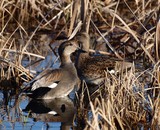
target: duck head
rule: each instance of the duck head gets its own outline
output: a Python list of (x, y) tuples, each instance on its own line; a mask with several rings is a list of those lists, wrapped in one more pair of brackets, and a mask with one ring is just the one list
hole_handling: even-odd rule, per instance
[(62, 63), (62, 64), (68, 62), (68, 63), (72, 61), (71, 60), (70, 57), (73, 52), (75, 52), (75, 51), (80, 49), (79, 44), (76, 40), (68, 40), (70, 41), (66, 41), (61, 44), (58, 49), (58, 53), (60, 57), (60, 59)]
[(79, 44), (76, 42), (78, 41), (72, 40), (64, 42), (59, 46), (58, 51), (58, 52), (61, 58), (62, 55), (67, 55), (65, 56), (70, 55), (77, 50), (80, 49)]
[(76, 38), (81, 47), (82, 50), (86, 52), (90, 51), (89, 50), (90, 40), (89, 34), (85, 32), (81, 32), (81, 34), (80, 32)]

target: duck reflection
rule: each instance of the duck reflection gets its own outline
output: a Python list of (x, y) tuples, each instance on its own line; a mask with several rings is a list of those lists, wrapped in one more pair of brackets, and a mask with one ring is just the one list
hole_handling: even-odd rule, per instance
[(70, 130), (71, 127), (73, 122), (74, 115), (76, 110), (72, 101), (72, 100), (67, 97), (63, 98), (47, 99), (40, 99), (36, 100), (34, 99), (29, 102), (25, 109), (22, 110), (25, 112), (29, 112), (30, 116), (35, 120), (33, 121), (38, 121), (38, 120), (46, 122), (61, 122), (61, 130)]

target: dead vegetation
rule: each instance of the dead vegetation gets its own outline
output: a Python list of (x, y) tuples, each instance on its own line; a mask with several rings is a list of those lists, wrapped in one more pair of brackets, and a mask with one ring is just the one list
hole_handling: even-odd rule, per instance
[[(140, 71), (137, 75), (133, 69), (131, 71), (121, 75), (117, 77), (116, 75), (112, 75), (106, 71), (106, 77), (105, 86), (104, 86), (98, 90), (98, 94), (94, 95), (87, 96), (83, 94), (89, 89), (86, 87), (84, 87), (83, 91), (80, 95), (77, 103), (78, 105), (78, 117), (77, 122), (81, 125), (77, 128), (85, 129), (87, 130), (90, 129), (95, 129), (97, 130), (102, 129), (106, 130), (113, 129), (121, 130), (130, 129), (159, 129), (159, 117), (158, 119), (159, 111), (158, 113), (160, 102), (159, 98), (160, 94), (155, 92), (159, 92), (159, 85), (153, 80), (154, 72), (151, 70)], [(153, 86), (149, 83), (153, 82)]]
[[(126, 59), (136, 64), (135, 69), (138, 65), (138, 68), (117, 77), (118, 76), (113, 75), (106, 78), (105, 88), (103, 88), (103, 94), (101, 89), (98, 97), (89, 100), (89, 107), (85, 108), (83, 102), (79, 102), (78, 108), (77, 125), (84, 129), (134, 129), (139, 128), (156, 130), (160, 129), (160, 97), (160, 69), (159, 65), (160, 49), (160, 39), (159, 6), (159, 1), (155, 0), (105, 0), (102, 1), (98, 0), (78, 0), (74, 1), (66, 0), (59, 1), (39, 0), (27, 0), (23, 1), (13, 0), (1, 0), (0, 5), (0, 73), (1, 86), (10, 79), (19, 85), (24, 81), (29, 81), (33, 76), (30, 72), (29, 66), (39, 62), (39, 60), (44, 59), (50, 50), (49, 46), (60, 36), (72, 38), (78, 30), (88, 29), (91, 37), (91, 51), (96, 50), (102, 51), (106, 54), (109, 54), (117, 57), (121, 59)], [(24, 60), (28, 61), (26, 66), (23, 65)], [(78, 98), (83, 101), (83, 96)], [(86, 25), (86, 21), (90, 21)], [(106, 76), (109, 74), (106, 71)]]

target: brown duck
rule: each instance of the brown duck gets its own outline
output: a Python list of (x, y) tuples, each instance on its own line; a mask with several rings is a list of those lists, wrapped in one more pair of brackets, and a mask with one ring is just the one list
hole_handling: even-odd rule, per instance
[(104, 80), (106, 76), (106, 75), (105, 71), (109, 71), (110, 73), (114, 73), (115, 66), (119, 72), (124, 69), (129, 68), (132, 66), (132, 63), (128, 62), (125, 62), (116, 58), (112, 58), (108, 56), (104, 55), (90, 55), (89, 50), (90, 41), (90, 37), (89, 37), (88, 33), (84, 32), (81, 32), (76, 38), (79, 42), (81, 44), (82, 48), (83, 51), (79, 51), (77, 57), (75, 65), (79, 76), (81, 80), (83, 80), (87, 83), (89, 84), (100, 85)]

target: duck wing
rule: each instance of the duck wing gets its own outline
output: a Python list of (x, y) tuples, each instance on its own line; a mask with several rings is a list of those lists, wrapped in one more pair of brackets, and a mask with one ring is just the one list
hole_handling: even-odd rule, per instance
[(32, 84), (31, 89), (33, 91), (38, 88), (43, 87), (55, 88), (60, 81), (62, 77), (62, 69), (51, 69), (53, 70), (49, 69), (51, 70), (46, 70), (45, 72), (39, 73), (41, 74), (37, 76)]
[(48, 68), (44, 70), (40, 73), (34, 78), (33, 82), (41, 78), (54, 70), (53, 68)]

